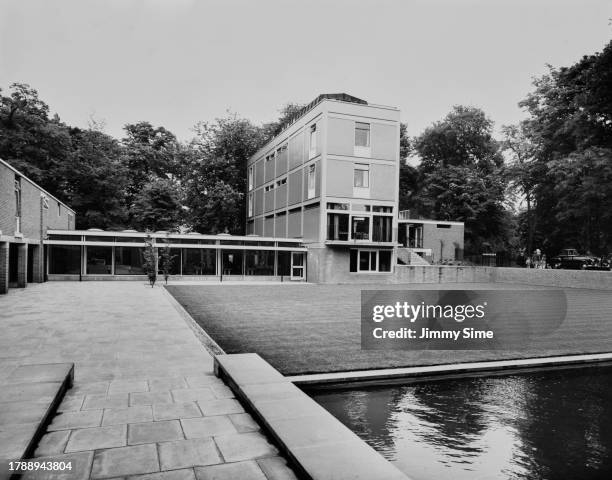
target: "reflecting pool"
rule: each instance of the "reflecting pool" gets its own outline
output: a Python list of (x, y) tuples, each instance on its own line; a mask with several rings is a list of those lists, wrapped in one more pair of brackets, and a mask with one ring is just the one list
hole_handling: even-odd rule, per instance
[(612, 479), (612, 367), (589, 367), (525, 373), (502, 376), (466, 378), (358, 389), (310, 392), (312, 397), (343, 423), (414, 480), (437, 479), (468, 480), (479, 479)]

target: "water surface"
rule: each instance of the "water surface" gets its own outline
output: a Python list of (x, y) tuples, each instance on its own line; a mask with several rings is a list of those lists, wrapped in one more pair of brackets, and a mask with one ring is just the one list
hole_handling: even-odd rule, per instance
[(491, 377), (469, 378), (404, 385), (311, 393), (312, 397), (375, 449), (415, 480), (436, 479), (466, 480), (483, 479), (612, 479), (612, 367), (593, 367)]

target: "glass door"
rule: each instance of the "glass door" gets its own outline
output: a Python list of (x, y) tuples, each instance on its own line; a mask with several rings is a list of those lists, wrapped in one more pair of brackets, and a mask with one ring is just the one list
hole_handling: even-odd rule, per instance
[(300, 252), (292, 252), (291, 257), (291, 280), (304, 280), (304, 253)]

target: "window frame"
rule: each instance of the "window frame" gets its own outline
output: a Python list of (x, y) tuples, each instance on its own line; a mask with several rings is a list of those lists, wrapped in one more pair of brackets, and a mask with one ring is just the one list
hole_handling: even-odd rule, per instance
[(307, 178), (307, 199), (315, 198), (316, 194), (316, 164), (315, 163), (308, 165)]
[[(370, 185), (370, 164), (363, 164), (355, 163), (353, 171), (353, 187), (360, 189), (368, 189), (369, 191)], [(362, 183), (365, 183), (365, 185), (357, 185), (357, 172), (367, 172), (366, 178), (366, 182), (363, 182), (363, 176), (362, 179)]]

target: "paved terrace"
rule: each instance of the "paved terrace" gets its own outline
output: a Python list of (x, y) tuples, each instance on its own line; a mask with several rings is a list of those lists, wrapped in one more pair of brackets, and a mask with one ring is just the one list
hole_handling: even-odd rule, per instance
[[(74, 387), (69, 391), (36, 451), (35, 456), (55, 461), (72, 461), (74, 467), (69, 478), (81, 479), (124, 478), (147, 480), (243, 479), (270, 480), (295, 479), (293, 473), (224, 383), (213, 375), (213, 360), (159, 287), (152, 290), (139, 282), (52, 282), (12, 291), (0, 299), (0, 388), (20, 364), (75, 362)], [(11, 441), (3, 437), (0, 425), (0, 441)]]

